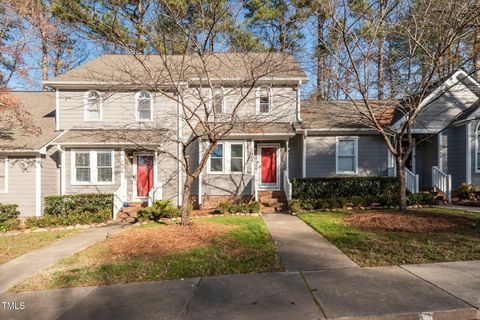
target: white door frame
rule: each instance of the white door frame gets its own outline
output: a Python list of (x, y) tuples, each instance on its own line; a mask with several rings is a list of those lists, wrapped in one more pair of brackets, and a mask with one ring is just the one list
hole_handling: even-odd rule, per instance
[[(257, 146), (257, 171), (259, 174), (259, 190), (273, 190), (275, 191), (280, 190), (281, 183), (280, 182), (281, 163), (280, 154), (280, 143), (259, 143)], [(276, 148), (276, 184), (265, 184), (261, 182), (262, 176), (262, 165), (261, 152), (262, 148)]]
[(153, 159), (153, 183), (154, 187), (157, 180), (157, 163), (156, 154), (151, 152), (134, 152), (133, 155), (133, 171), (132, 188), (133, 200), (144, 200), (148, 199), (148, 195), (143, 197), (139, 197), (137, 194), (137, 170), (138, 156), (151, 156)]

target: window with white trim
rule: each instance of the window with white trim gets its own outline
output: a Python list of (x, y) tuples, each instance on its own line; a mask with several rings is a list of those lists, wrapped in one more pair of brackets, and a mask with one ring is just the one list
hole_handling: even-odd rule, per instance
[(215, 172), (222, 173), (224, 170), (224, 144), (219, 142), (211, 154), (210, 157), (210, 172)]
[(141, 91), (136, 94), (136, 120), (139, 121), (152, 121), (153, 111), (153, 98), (150, 92), (146, 91)]
[(76, 150), (72, 152), (72, 184), (113, 184), (114, 164), (114, 150)]
[(215, 114), (220, 114), (225, 112), (224, 106), (225, 107), (224, 97), (224, 93), (223, 88), (219, 87), (213, 89), (212, 100), (213, 110)]
[(243, 172), (243, 166), (244, 162), (243, 157), (243, 144), (235, 143), (231, 143), (230, 146), (230, 171), (233, 172)]
[(271, 95), (270, 88), (266, 87), (260, 87), (258, 90), (257, 112), (257, 114), (269, 114), (271, 110)]
[(239, 142), (230, 141), (217, 144), (216, 148), (215, 148), (210, 156), (210, 160), (208, 168), (208, 173), (221, 173), (225, 174), (236, 173), (242, 173), (244, 170), (244, 142)]
[(7, 157), (0, 157), (0, 192), (7, 192), (8, 186), (7, 188), (8, 178), (8, 162)]
[(102, 105), (101, 97), (99, 93), (99, 92), (92, 90), (86, 92), (84, 100), (85, 116), (85, 121), (101, 121), (102, 115), (102, 109), (101, 111)]
[(340, 174), (356, 174), (358, 170), (357, 171), (358, 155), (358, 139), (355, 137), (343, 137), (341, 138), (337, 138), (336, 149), (336, 172)]

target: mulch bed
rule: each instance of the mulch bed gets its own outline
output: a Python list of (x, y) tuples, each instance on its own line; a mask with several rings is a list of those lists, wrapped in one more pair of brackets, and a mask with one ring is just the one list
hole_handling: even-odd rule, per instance
[(349, 226), (368, 231), (401, 232), (435, 232), (454, 231), (476, 228), (476, 221), (466, 218), (411, 211), (407, 213), (393, 212), (386, 212), (376, 211), (370, 212), (355, 213), (349, 216), (344, 219), (345, 223)]
[(216, 238), (235, 228), (236, 226), (219, 224), (207, 222), (192, 222), (187, 226), (183, 226), (176, 224), (167, 225), (155, 228), (136, 229), (127, 231), (113, 236), (106, 241), (106, 246), (111, 254), (117, 256), (140, 256), (144, 255), (151, 256), (163, 256), (171, 253), (185, 251), (199, 246), (208, 245)]

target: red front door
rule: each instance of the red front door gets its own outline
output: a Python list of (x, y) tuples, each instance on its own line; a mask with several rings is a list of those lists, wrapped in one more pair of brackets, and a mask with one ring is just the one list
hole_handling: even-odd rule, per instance
[(261, 172), (261, 184), (277, 184), (277, 178), (276, 155), (276, 147), (261, 147), (261, 167), (262, 165)]
[(137, 197), (147, 197), (149, 192), (153, 186), (153, 172), (154, 160), (152, 156), (137, 155)]

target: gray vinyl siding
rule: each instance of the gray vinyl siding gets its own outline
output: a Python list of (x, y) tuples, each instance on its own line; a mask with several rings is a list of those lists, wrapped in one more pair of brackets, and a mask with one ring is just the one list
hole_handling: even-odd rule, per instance
[(461, 183), (466, 181), (466, 126), (464, 125), (462, 126), (449, 128), (449, 129), (445, 131), (444, 138), (446, 138), (448, 145), (447, 150), (447, 154), (446, 158), (448, 163), (448, 167), (444, 168), (444, 172), (446, 172), (452, 176), (452, 187), (454, 191)]
[(17, 204), (20, 212), (22, 216), (35, 216), (36, 184), (36, 179), (35, 156), (8, 156), (8, 192), (4, 193), (0, 192), (0, 203), (5, 204)]
[(419, 189), (430, 189), (432, 185), (432, 166), (438, 166), (438, 136), (434, 136), (420, 143), (416, 147), (416, 157), (415, 161), (416, 167), (416, 172), (419, 176)]
[(289, 144), (289, 178), (293, 178), (302, 177), (303, 157), (303, 135), (297, 135), (290, 139)]
[[(476, 147), (476, 144), (478, 144), (478, 138), (476, 134), (475, 130), (479, 122), (477, 121), (472, 121), (470, 124), (470, 136), (469, 134), (471, 153), (470, 151), (471, 159), (471, 183), (476, 185), (477, 186), (477, 190), (480, 190), (480, 172), (477, 173), (476, 155), (475, 153), (477, 148), (480, 152), (480, 146)], [(467, 138), (465, 134), (465, 136), (465, 143), (466, 145), (466, 140)], [(465, 169), (466, 167), (466, 160), (465, 163)]]
[(60, 194), (60, 162), (61, 157), (60, 152), (53, 146), (48, 149), (46, 155), (42, 156), (41, 169), (41, 176), (42, 196), (41, 200), (42, 204), (42, 214), (43, 212), (44, 202), (44, 198), (48, 196)]
[(139, 123), (144, 123), (146, 128), (166, 128), (171, 129), (176, 127), (177, 120), (176, 116), (177, 110), (177, 102), (174, 100), (160, 93), (152, 93), (153, 97), (153, 122), (136, 121), (135, 114), (135, 96), (136, 92), (100, 92), (102, 99), (102, 121), (85, 121), (84, 111), (84, 96), (87, 91), (65, 91), (61, 90), (59, 96), (60, 111), (59, 116), (60, 129), (78, 129), (91, 128), (104, 129), (105, 127), (127, 129), (138, 129)]
[(441, 96), (429, 104), (424, 107), (416, 121), (414, 127), (416, 129), (432, 129), (441, 130), (448, 126), (452, 120), (456, 118), (458, 114), (470, 107), (479, 97), (463, 83), (461, 82), (454, 85), (446, 92)]
[[(176, 159), (169, 155), (165, 153), (159, 153), (157, 160), (157, 181), (161, 184), (162, 188), (162, 198), (165, 200), (169, 200), (176, 205), (178, 200), (178, 192), (179, 194), (178, 185), (178, 163)], [(169, 150), (173, 153), (176, 154), (176, 150)]]
[[(337, 176), (336, 171), (336, 136), (307, 136), (306, 141), (306, 177), (326, 177)], [(381, 136), (358, 136), (358, 175), (363, 176), (387, 176), (388, 157), (387, 148)]]

